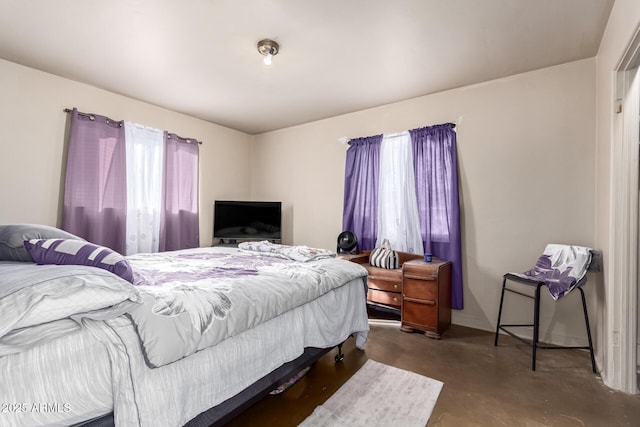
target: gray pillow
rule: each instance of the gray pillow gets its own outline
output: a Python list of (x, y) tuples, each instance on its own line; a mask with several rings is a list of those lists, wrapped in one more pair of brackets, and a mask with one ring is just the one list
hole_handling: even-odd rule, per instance
[(68, 239), (85, 240), (67, 232), (54, 227), (34, 224), (9, 224), (7, 225), (0, 225), (0, 261), (10, 261), (35, 262), (24, 246), (24, 241), (34, 239)]

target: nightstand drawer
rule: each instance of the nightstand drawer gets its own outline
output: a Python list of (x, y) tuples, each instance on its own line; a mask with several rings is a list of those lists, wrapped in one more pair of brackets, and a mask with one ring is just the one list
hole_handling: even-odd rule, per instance
[(401, 294), (376, 290), (369, 289), (367, 293), (367, 302), (385, 305), (400, 309), (402, 299)]
[(412, 260), (406, 262), (403, 266), (403, 274), (405, 277), (426, 279), (429, 280), (433, 280), (437, 279), (440, 267), (445, 263), (441, 261), (435, 261), (431, 263), (426, 263), (420, 260)]
[(438, 308), (434, 302), (430, 304), (404, 299), (402, 309), (402, 325), (406, 324), (415, 327), (429, 328), (435, 330), (438, 328)]
[(369, 276), (367, 281), (367, 285), (370, 289), (374, 289), (392, 292), (402, 293), (402, 282), (398, 281), (385, 280), (376, 278)]
[(408, 298), (421, 299), (419, 300), (438, 301), (438, 283), (434, 280), (422, 280), (405, 278), (403, 285), (403, 295)]

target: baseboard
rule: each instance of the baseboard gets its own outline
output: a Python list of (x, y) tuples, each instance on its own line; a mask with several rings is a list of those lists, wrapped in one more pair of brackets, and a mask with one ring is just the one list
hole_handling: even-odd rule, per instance
[[(562, 346), (588, 346), (588, 340), (586, 334), (579, 336), (570, 336), (541, 330), (540, 342)], [(452, 324), (473, 328), (490, 332), (495, 332), (495, 324), (490, 324), (475, 317), (453, 312), (452, 315)], [(514, 328), (513, 332), (525, 339), (532, 339), (533, 332), (531, 328)], [(640, 342), (638, 348), (638, 353), (640, 356)]]
[(475, 317), (466, 315), (462, 312), (457, 312), (454, 310), (452, 310), (452, 324), (457, 325), (468, 327), (476, 329), (495, 332), (495, 325), (491, 325), (486, 322), (482, 322)]
[(541, 336), (540, 341), (552, 344), (564, 346), (589, 346), (588, 339), (586, 332), (580, 336), (571, 336), (556, 334), (555, 333), (549, 334), (545, 334)]

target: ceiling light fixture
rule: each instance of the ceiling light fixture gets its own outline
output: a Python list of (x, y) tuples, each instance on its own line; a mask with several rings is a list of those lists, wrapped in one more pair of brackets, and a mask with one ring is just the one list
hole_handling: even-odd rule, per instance
[(270, 39), (263, 39), (258, 42), (257, 48), (260, 53), (265, 56), (263, 60), (264, 64), (268, 66), (272, 64), (272, 60), (275, 55), (279, 52), (279, 47), (278, 43)]

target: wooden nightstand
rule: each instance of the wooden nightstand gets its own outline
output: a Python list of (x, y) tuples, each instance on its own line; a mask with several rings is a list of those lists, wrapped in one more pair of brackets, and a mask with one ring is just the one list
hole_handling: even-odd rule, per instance
[(349, 253), (338, 253), (337, 258), (352, 262), (359, 264), (364, 264), (368, 262), (369, 258), (369, 254), (359, 253), (355, 254)]
[(432, 263), (427, 263), (422, 260), (410, 260), (403, 264), (402, 304), (401, 309), (401, 330), (405, 332), (423, 331), (429, 337), (439, 339), (441, 335), (451, 324), (451, 262), (434, 259)]

